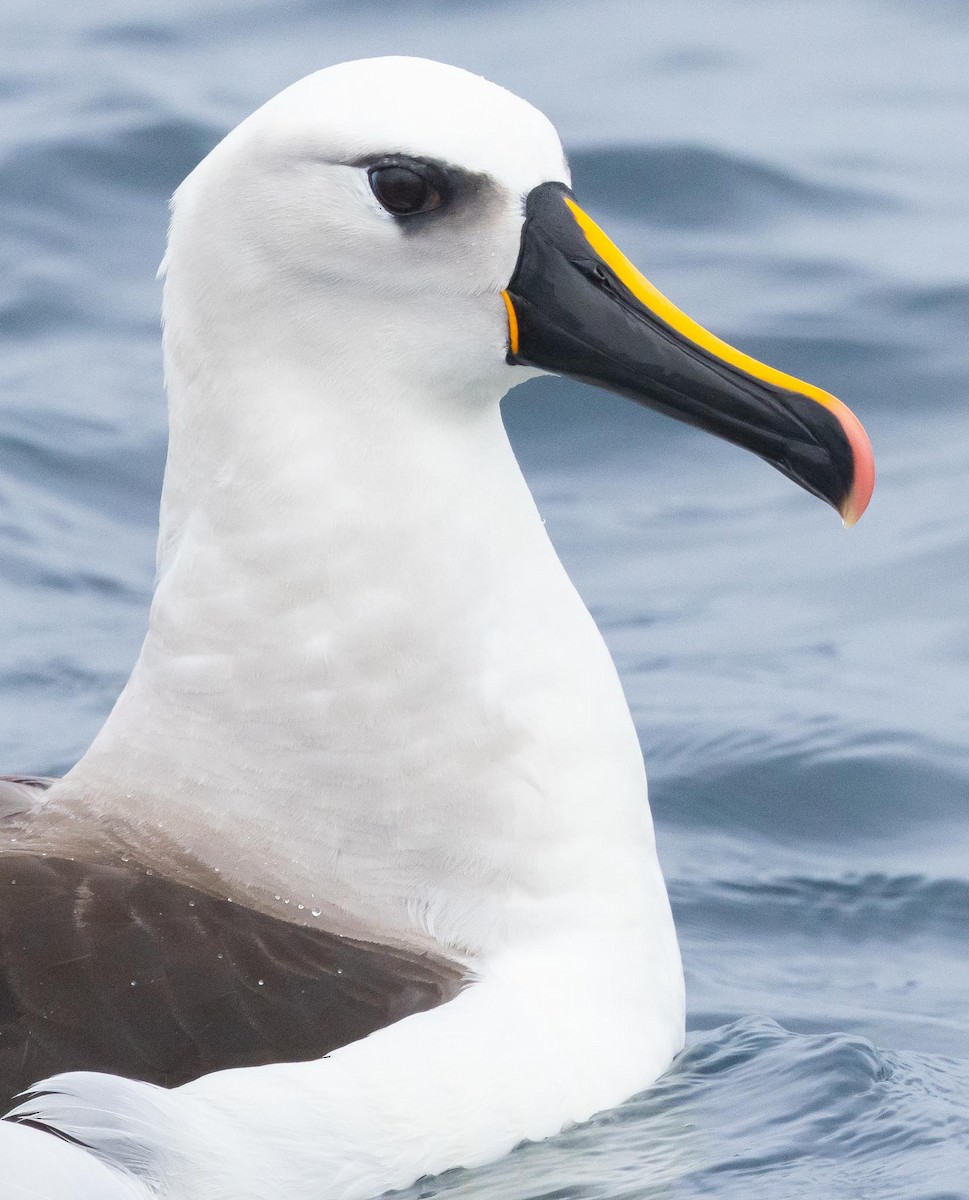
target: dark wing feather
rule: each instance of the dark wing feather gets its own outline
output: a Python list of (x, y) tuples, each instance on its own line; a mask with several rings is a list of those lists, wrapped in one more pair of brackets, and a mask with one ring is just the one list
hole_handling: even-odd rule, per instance
[(65, 1070), (101, 1070), (172, 1086), (217, 1069), (316, 1058), (410, 1014), (437, 1006), (456, 995), (464, 981), (461, 968), (444, 960), (357, 941), (262, 914), (149, 873), (129, 863), (109, 865), (9, 851), (0, 855), (0, 1097), (5, 1101), (40, 1078)]
[(42, 798), (42, 794), (55, 780), (48, 777), (20, 776), (0, 776), (0, 821), (17, 816), (24, 816), (40, 805)]

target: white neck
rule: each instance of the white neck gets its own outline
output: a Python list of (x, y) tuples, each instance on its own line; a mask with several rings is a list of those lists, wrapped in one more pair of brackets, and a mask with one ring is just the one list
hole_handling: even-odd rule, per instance
[(555, 555), (500, 422), (497, 382), (456, 403), (433, 379), (390, 387), (374, 360), (362, 376), (330, 370), (330, 392), (320, 394), (318, 363), (268, 378), (260, 346), (233, 345), (225, 360), (195, 358), (190, 340), (168, 324), (166, 358), (173, 430), (162, 511), (158, 582), (147, 640), (131, 679), (98, 739), (64, 785), (162, 869), (184, 875), (186, 855), (219, 874), (229, 894), (298, 920), (325, 920), (350, 933), (441, 945), (476, 955), (527, 926), (573, 920), (633, 919), (656, 910), (655, 853), (639, 747), (618, 679), (601, 637)]

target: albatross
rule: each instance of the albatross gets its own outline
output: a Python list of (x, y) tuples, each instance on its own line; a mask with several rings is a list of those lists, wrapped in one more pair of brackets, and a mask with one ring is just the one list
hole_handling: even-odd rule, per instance
[(9, 776), (0, 791), (0, 1086), (12, 1109), (0, 1126), (0, 1177), (17, 1200), (360, 1200), (452, 1167), (479, 1165), (618, 1103), (655, 1082), (684, 1043), (684, 976), (652, 828), (641, 750), (617, 674), (600, 634), (557, 558), (503, 429), (498, 402), (511, 387), (542, 372), (560, 373), (619, 393), (751, 450), (854, 523), (872, 494), (872, 453), (860, 423), (838, 399), (732, 349), (679, 311), (638, 272), (579, 204), (556, 130), (532, 105), (467, 71), (399, 56), (344, 64), (311, 75), (276, 96), (229, 134), (176, 190), (164, 264), (164, 347), (171, 436), (161, 504), (156, 585), (145, 642), (127, 685), (87, 754), (59, 781)]

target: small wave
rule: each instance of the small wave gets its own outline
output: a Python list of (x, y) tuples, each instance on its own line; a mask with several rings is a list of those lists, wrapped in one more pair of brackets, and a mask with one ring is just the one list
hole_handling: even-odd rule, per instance
[(658, 818), (666, 823), (699, 827), (714, 826), (728, 832), (753, 831), (776, 841), (835, 843), (892, 841), (901, 831), (965, 818), (967, 780), (961, 772), (920, 759), (893, 758), (886, 753), (879, 757), (851, 756), (814, 760), (795, 755), (737, 764), (680, 778), (654, 780), (652, 800)]
[(576, 191), (584, 203), (666, 227), (700, 229), (752, 228), (791, 213), (823, 214), (884, 208), (889, 201), (877, 194), (816, 183), (776, 166), (703, 146), (673, 144), (654, 146), (608, 146), (580, 149), (569, 154)]
[(956, 878), (933, 878), (921, 873), (895, 875), (879, 872), (859, 872), (830, 877), (779, 875), (763, 879), (671, 879), (669, 892), (679, 921), (687, 927), (699, 924), (725, 931), (773, 928), (776, 933), (806, 932), (813, 935), (819, 928), (853, 938), (878, 936), (890, 940), (931, 931), (951, 936), (956, 945), (961, 931), (969, 926), (969, 880)]
[(763, 1070), (765, 1059), (776, 1059), (776, 1074), (809, 1081), (825, 1075), (839, 1095), (862, 1092), (892, 1075), (890, 1064), (867, 1039), (838, 1033), (815, 1035), (792, 1033), (771, 1019), (748, 1017), (717, 1030), (696, 1035), (680, 1057), (673, 1071), (660, 1085), (661, 1092), (667, 1088), (673, 1094), (693, 1090), (698, 1084), (715, 1083), (718, 1076), (728, 1075), (735, 1086), (747, 1072), (758, 1073)]
[(896, 289), (880, 298), (884, 307), (891, 307), (893, 311), (909, 316), (941, 316), (959, 321), (964, 327), (969, 325), (969, 285), (948, 285), (922, 288)]
[(94, 324), (96, 315), (91, 313), (75, 289), (64, 289), (63, 282), (52, 275), (47, 276), (35, 269), (18, 277), (7, 277), (0, 286), (0, 337), (25, 342), (44, 335), (53, 330), (73, 332)]
[(5, 197), (5, 207), (34, 205), (49, 206), (89, 188), (96, 197), (108, 189), (168, 196), (220, 138), (223, 132), (202, 122), (170, 113), (128, 115), (107, 111), (79, 126), (76, 132), (29, 142), (10, 149), (0, 162), (0, 181)]
[[(108, 518), (115, 516), (126, 524), (155, 526), (166, 446), (164, 437), (147, 434), (140, 438), (125, 438), (110, 427), (100, 437), (84, 428), (81, 421), (64, 421), (57, 435), (41, 435), (27, 427), (17, 431), (0, 431), (0, 478), (7, 488), (15, 478), (27, 481), (30, 487), (41, 487), (48, 498), (56, 496), (64, 500), (76, 520), (82, 507)], [(0, 501), (12, 504), (31, 497), (10, 499), (0, 490)], [(27, 516), (22, 503), (20, 510), (25, 522)]]
[(125, 20), (110, 24), (95, 25), (86, 31), (86, 41), (95, 46), (113, 45), (128, 48), (135, 51), (143, 50), (154, 51), (183, 44), (185, 39), (182, 31), (170, 23), (166, 24), (150, 20)]
[[(911, 1200), (929, 1179), (961, 1180), (969, 1134), (962, 1117), (969, 1099), (966, 1063), (934, 1056), (887, 1054), (863, 1038), (838, 1034), (794, 1034), (769, 1019), (747, 1018), (694, 1036), (669, 1073), (651, 1090), (548, 1142), (521, 1146), (512, 1156), (480, 1171), (454, 1171), (401, 1193), (408, 1200), (445, 1196), (483, 1200), (536, 1200), (575, 1196), (651, 1200), (715, 1195), (720, 1200), (813, 1200), (821, 1196), (877, 1196), (879, 1200)], [(950, 1189), (950, 1200), (963, 1200), (969, 1193)]]

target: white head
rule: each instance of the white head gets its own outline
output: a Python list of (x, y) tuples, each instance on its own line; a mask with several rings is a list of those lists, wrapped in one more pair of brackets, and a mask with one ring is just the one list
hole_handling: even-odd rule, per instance
[[(422, 446), (487, 410), (496, 423), (498, 400), (511, 386), (541, 368), (589, 380), (749, 447), (854, 521), (867, 503), (873, 480), (870, 448), (858, 421), (832, 396), (754, 361), (708, 334), (657, 293), (572, 200), (562, 147), (550, 122), (528, 103), (477, 76), (439, 63), (402, 57), (349, 62), (311, 75), (276, 96), (228, 135), (177, 190), (173, 211), (165, 292), (166, 364), (171, 405), (171, 446), (163, 515), (163, 541), (169, 543), (214, 474), (241, 487), (278, 489), (301, 469), (319, 478), (325, 448), (347, 472), (347, 454), (356, 449), (371, 472), (382, 472), (371, 440), (377, 435)], [(401, 209), (385, 183), (397, 171), (415, 186), (416, 205)]]
[[(166, 318), (169, 347), (189, 356), (200, 334), (209, 348), (220, 335), (231, 343), (233, 363), (271, 351), (276, 362), (324, 366), (330, 375), (361, 371), (376, 384), (383, 367), (398, 380), (440, 381), (460, 393), (482, 382), (501, 393), (520, 377), (505, 364), (508, 330), (501, 290), (507, 286), (519, 252), (525, 196), (538, 182), (569, 179), (559, 138), (545, 115), (504, 89), (466, 71), (427, 60), (395, 57), (345, 63), (310, 75), (276, 96), (230, 133), (176, 192), (167, 265)], [(435, 211), (408, 217), (393, 216), (376, 198), (368, 171), (376, 164), (402, 157), (445, 169), (452, 190)]]

